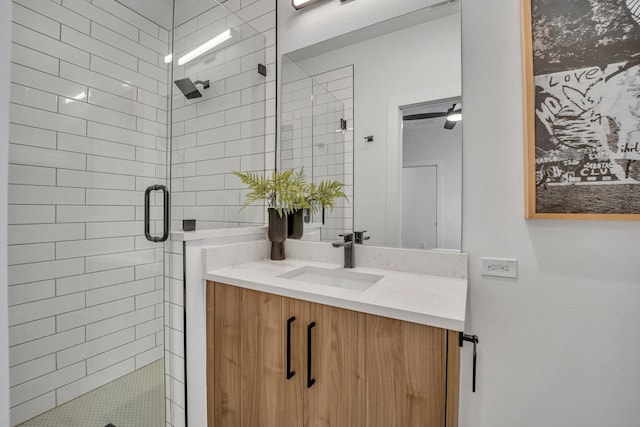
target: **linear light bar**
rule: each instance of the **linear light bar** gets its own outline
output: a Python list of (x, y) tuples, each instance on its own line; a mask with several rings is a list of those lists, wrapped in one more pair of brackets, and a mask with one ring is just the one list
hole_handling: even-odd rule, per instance
[(202, 55), (217, 46), (223, 43), (232, 37), (231, 29), (227, 29), (227, 30), (201, 45), (178, 59), (178, 65), (183, 65)]
[(319, 0), (292, 0), (292, 6), (297, 10), (298, 10), (311, 4)]

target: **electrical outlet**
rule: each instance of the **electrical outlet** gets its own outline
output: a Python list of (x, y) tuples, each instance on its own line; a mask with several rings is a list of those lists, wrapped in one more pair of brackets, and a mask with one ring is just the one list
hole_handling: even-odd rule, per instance
[(517, 278), (517, 259), (492, 258), (486, 257), (481, 258), (482, 268), (482, 275), (500, 277)]

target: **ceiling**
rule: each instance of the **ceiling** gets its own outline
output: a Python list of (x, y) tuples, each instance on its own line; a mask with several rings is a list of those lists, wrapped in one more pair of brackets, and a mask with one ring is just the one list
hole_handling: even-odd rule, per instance
[[(173, 0), (117, 0), (117, 1), (164, 28), (168, 30), (172, 29)], [(176, 26), (180, 25), (210, 9), (218, 5), (217, 0), (176, 0)], [(219, 0), (222, 3), (227, 0)]]

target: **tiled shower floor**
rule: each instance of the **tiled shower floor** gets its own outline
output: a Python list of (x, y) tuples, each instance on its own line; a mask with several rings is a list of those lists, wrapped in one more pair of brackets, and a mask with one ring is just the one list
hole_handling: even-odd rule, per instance
[(160, 360), (120, 378), (21, 424), (17, 427), (105, 427), (110, 423), (117, 427), (165, 427), (165, 405), (163, 360)]

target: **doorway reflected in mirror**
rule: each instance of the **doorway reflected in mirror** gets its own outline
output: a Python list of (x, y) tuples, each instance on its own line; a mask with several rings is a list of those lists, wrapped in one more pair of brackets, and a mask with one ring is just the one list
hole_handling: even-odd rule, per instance
[(460, 229), (462, 197), (461, 167), (462, 143), (462, 121), (448, 121), (447, 113), (456, 106), (460, 106), (460, 98), (415, 106), (409, 106), (402, 109), (402, 159), (401, 188), (402, 205), (401, 228), (401, 247), (419, 249), (460, 249), (461, 236)]

